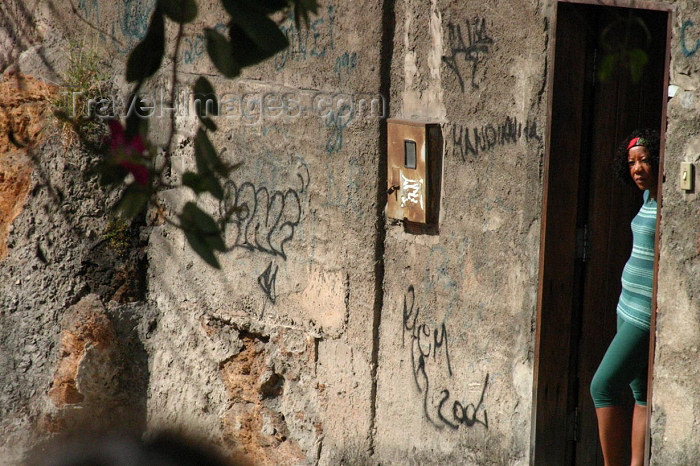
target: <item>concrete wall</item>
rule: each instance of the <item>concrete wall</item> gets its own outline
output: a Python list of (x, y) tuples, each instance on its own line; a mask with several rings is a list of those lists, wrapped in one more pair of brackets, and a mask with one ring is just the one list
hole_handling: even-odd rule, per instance
[[(700, 458), (700, 393), (699, 387), (700, 377), (698, 345), (700, 341), (700, 260), (700, 205), (698, 198), (699, 139), (697, 133), (699, 118), (700, 57), (697, 52), (700, 36), (695, 25), (700, 24), (697, 5), (678, 2), (673, 18), (670, 82), (680, 87), (677, 93), (668, 103), (668, 120), (663, 197), (658, 288), (657, 341), (655, 362), (652, 415), (652, 455), (655, 464), (695, 464)], [(695, 166), (695, 192), (688, 193), (679, 189), (680, 162), (693, 162)]]
[(397, 2), (395, 44), (392, 66), (392, 116), (440, 121), (444, 142), (442, 216), (438, 235), (413, 235), (398, 225), (388, 227), (385, 255), (386, 271), (380, 341), (377, 440), (382, 457), (401, 463), (409, 451), (418, 463), (528, 464), (529, 425), (532, 391), (533, 326), (536, 306), (544, 126), (546, 115), (542, 95), (545, 73), (546, 23), (537, 5), (526, 2), (500, 2), (495, 10), (486, 11), (479, 5), (408, 1)]
[[(78, 426), (89, 413), (138, 431), (174, 428), (203, 436), (229, 454), (261, 463), (396, 463), (528, 464), (529, 460), (535, 322), (547, 108), (546, 77), (553, 3), (531, 1), (467, 2), (369, 1), (324, 3), (308, 31), (297, 30), (290, 18), (281, 23), (291, 47), (233, 81), (220, 79), (207, 59), (201, 25), (221, 22), (218, 2), (201, 1), (198, 22), (187, 26), (178, 59), (181, 90), (205, 72), (220, 95), (248, 105), (248, 118), (235, 109), (218, 119), (213, 143), (228, 161), (243, 163), (226, 184), (226, 202), (206, 201), (206, 208), (216, 216), (229, 207), (242, 208), (227, 226), (227, 253), (219, 256), (223, 270), (214, 272), (189, 247), (182, 232), (150, 215), (147, 224), (134, 227), (128, 255), (122, 256), (106, 247), (110, 224), (104, 214), (115, 198), (77, 176), (89, 155), (55, 136), (37, 144), (32, 174), (24, 151), (0, 153), (4, 175), (19, 188), (1, 192), (14, 221), (6, 226), (8, 253), (0, 263), (2, 318), (0, 329), (0, 382), (3, 386), (0, 455), (14, 464), (38, 441)], [(700, 19), (693, 5), (679, 4), (674, 16), (671, 81), (682, 88), (669, 103), (658, 300), (659, 312), (652, 427), (654, 464), (695, 464), (700, 458), (698, 371), (700, 227), (696, 194), (683, 194), (676, 185), (679, 161), (699, 161), (697, 132)], [(122, 77), (125, 56), (144, 34), (153, 2), (80, 0), (76, 12), (61, 4), (9, 2), (5, 23), (0, 23), (1, 67), (16, 62), (21, 72), (60, 83), (67, 71), (69, 39), (100, 51), (115, 94), (129, 90)], [(439, 230), (417, 235), (383, 217), (385, 122), (375, 113), (341, 105), (382, 96), (391, 117), (437, 121), (443, 137), (443, 179)], [(173, 180), (193, 165), (194, 114), (178, 113), (173, 158)], [(308, 110), (279, 115), (259, 111), (263, 97), (296, 102)], [(160, 196), (165, 209), (175, 209), (191, 198), (186, 190), (170, 190)], [(69, 193), (67, 202), (57, 202), (45, 188), (47, 172), (53, 184)], [(151, 119), (159, 142), (165, 141), (170, 115)], [(153, 94), (170, 81), (167, 59), (164, 73), (154, 78), (149, 88)], [(112, 374), (115, 385), (108, 390), (100, 374)], [(49, 118), (36, 111), (32, 121)]]

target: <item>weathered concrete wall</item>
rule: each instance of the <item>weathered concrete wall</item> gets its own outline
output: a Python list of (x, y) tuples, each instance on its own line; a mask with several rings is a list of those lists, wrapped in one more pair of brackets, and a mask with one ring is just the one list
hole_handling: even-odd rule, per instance
[[(209, 204), (215, 214), (235, 206), (242, 210), (227, 225), (226, 242), (231, 251), (221, 256), (222, 272), (215, 273), (193, 253), (179, 230), (166, 225), (155, 228), (150, 240), (149, 296), (172, 324), (159, 330), (164, 342), (174, 339), (185, 326), (195, 334), (211, 334), (197, 322), (214, 322), (224, 332), (234, 332), (234, 341), (243, 341), (244, 349), (228, 345), (220, 355), (202, 357), (211, 366), (198, 380), (206, 381), (206, 388), (189, 385), (171, 359), (186, 367), (192, 364), (181, 354), (159, 354), (152, 371), (161, 375), (149, 394), (159, 407), (153, 411), (154, 426), (185, 419), (181, 408), (197, 391), (202, 398), (214, 385), (216, 393), (228, 393), (230, 408), (222, 401), (201, 402), (187, 409), (208, 411), (206, 415), (192, 412), (192, 417), (209, 417), (210, 431), (222, 430), (220, 434), (242, 444), (250, 457), (268, 461), (326, 460), (352, 441), (363, 454), (367, 451), (370, 425), (370, 368), (372, 341), (369, 335), (374, 303), (374, 199), (378, 153), (378, 121), (340, 107), (336, 92), (348, 95), (377, 91), (379, 81), (377, 44), (381, 32), (379, 23), (365, 23), (362, 19), (380, 7), (370, 2), (325, 3), (308, 31), (297, 31), (291, 18), (282, 24), (292, 44), (289, 49), (234, 81), (212, 78), (218, 94), (241, 98), (244, 106), (257, 105), (247, 119), (234, 114), (218, 118), (220, 129), (212, 140), (231, 162), (243, 162), (226, 186), (227, 200), (221, 205)], [(279, 117), (259, 111), (264, 97), (295, 100), (304, 110)], [(272, 377), (280, 388), (257, 399), (247, 399), (245, 393), (264, 382), (241, 373), (242, 364), (252, 364), (260, 377)], [(180, 151), (174, 163), (180, 172), (193, 165), (191, 133), (179, 135)], [(329, 114), (317, 115), (311, 106), (319, 96), (329, 99)], [(209, 66), (206, 57), (193, 57), (190, 70), (197, 73)], [(164, 193), (166, 203), (175, 207), (185, 199), (181, 192)], [(268, 458), (258, 451), (268, 444)], [(259, 439), (261, 426), (266, 440)]]
[(543, 14), (534, 2), (500, 2), (497, 8), (486, 11), (479, 4), (403, 1), (396, 4), (396, 42), (392, 64), (392, 108), (394, 117), (426, 119), (441, 123), (444, 142), (443, 189), (439, 235), (418, 235), (406, 233), (401, 225), (390, 226), (386, 239), (384, 297), (380, 339), (378, 407), (378, 443), (380, 456), (401, 464), (409, 451), (416, 463), (527, 464), (531, 405), (533, 332), (536, 303), (545, 107), (542, 92), (546, 73), (545, 52), (547, 29)]
[[(230, 453), (262, 463), (333, 462), (336, 458), (368, 455), (372, 417), (371, 394), (372, 321), (375, 303), (375, 233), (381, 99), (363, 110), (345, 107), (378, 98), (380, 22), (364, 19), (381, 17), (381, 6), (373, 2), (325, 3), (307, 30), (297, 30), (291, 17), (281, 24), (291, 43), (290, 48), (232, 82), (212, 76), (218, 95), (238, 99), (250, 113), (242, 118), (240, 108), (220, 117), (213, 142), (228, 161), (243, 163), (226, 186), (227, 202), (207, 204), (214, 216), (234, 206), (242, 209), (228, 224), (226, 239), (230, 252), (221, 255), (222, 272), (214, 272), (188, 246), (180, 229), (159, 224), (141, 234), (148, 236), (148, 311), (135, 332), (147, 356), (147, 390), (137, 412), (150, 429), (173, 428), (204, 436)], [(58, 24), (43, 54), (61, 53), (54, 45), (72, 39), (88, 47), (100, 48), (109, 56), (115, 94), (128, 91), (122, 77), (125, 55), (144, 34), (154, 2), (78, 1), (76, 15), (67, 5), (55, 5), (53, 11), (32, 11), (44, 23)], [(215, 24), (224, 16), (217, 2), (201, 2), (198, 23), (187, 26), (178, 59), (178, 83), (185, 91), (199, 73), (216, 74), (207, 58), (201, 26)], [(38, 401), (47, 402), (44, 387), (53, 375), (69, 401), (79, 404), (74, 373), (82, 353), (59, 363), (56, 348), (61, 325), (53, 325), (41, 339), (49, 348), (39, 359), (48, 368), (30, 381), (18, 382), (11, 392), (19, 392), (22, 385), (36, 387)], [(173, 179), (194, 164), (192, 142), (197, 122), (194, 113), (177, 115)], [(261, 111), (262, 98), (291, 100), (297, 107), (280, 117)], [(185, 190), (162, 192), (165, 207), (178, 207), (189, 197)], [(12, 416), (28, 431), (45, 410), (38, 408), (29, 416), (13, 411)], [(151, 118), (157, 140), (164, 142), (169, 118)], [(156, 97), (171, 75), (165, 70), (150, 87)], [(71, 303), (95, 289), (90, 284), (69, 294)], [(50, 298), (58, 322), (69, 306)], [(15, 317), (26, 325), (40, 309), (31, 308)], [(22, 215), (28, 215), (41, 204), (31, 196)], [(14, 247), (3, 267), (13, 275)], [(7, 344), (16, 344), (10, 336), (20, 323), (7, 326)], [(54, 275), (58, 277), (80, 273), (72, 269)], [(30, 249), (35, 238), (31, 236), (21, 243)], [(11, 240), (24, 230), (15, 226)]]
[[(0, 263), (0, 311), (1, 461), (16, 463), (36, 441), (73, 428), (91, 416), (138, 431), (172, 428), (204, 436), (227, 453), (259, 463), (393, 463), (526, 464), (529, 460), (533, 357), (547, 96), (545, 92), (551, 1), (466, 2), (369, 1), (324, 3), (308, 31), (297, 30), (290, 18), (281, 24), (292, 46), (234, 81), (220, 79), (207, 59), (201, 25), (221, 22), (218, 1), (201, 1), (199, 22), (187, 26), (178, 59), (178, 82), (184, 89), (201, 73), (208, 74), (218, 94), (243, 103), (249, 113), (243, 118), (239, 107), (218, 118), (213, 143), (229, 162), (244, 162), (226, 184), (226, 202), (207, 201), (207, 209), (216, 216), (230, 207), (242, 208), (226, 227), (228, 252), (219, 256), (223, 270), (213, 272), (190, 248), (181, 231), (165, 223), (132, 226), (127, 255), (113, 249), (114, 228), (103, 215), (115, 198), (80, 179), (90, 154), (65, 147), (57, 134), (34, 148), (38, 161), (30, 171), (26, 152), (0, 153), (4, 178), (0, 206), (12, 223), (0, 219), (0, 241), (7, 234), (7, 255)], [(659, 312), (652, 427), (654, 464), (695, 464), (700, 458), (698, 370), (700, 227), (696, 194), (684, 194), (676, 188), (679, 161), (698, 161), (698, 56), (697, 8), (684, 2), (674, 16), (671, 80), (682, 89), (669, 103), (658, 300)], [(115, 94), (128, 91), (122, 76), (126, 54), (144, 35), (154, 2), (80, 0), (75, 13), (65, 4), (11, 2), (0, 7), (14, 23), (0, 23), (0, 69), (14, 61), (22, 72), (60, 83), (66, 72), (68, 40), (101, 50)], [(440, 231), (418, 235), (377, 216), (384, 145), (383, 120), (370, 111), (344, 107), (342, 100), (377, 99), (382, 91), (393, 117), (429, 120), (441, 124), (444, 155)], [(193, 114), (179, 113), (174, 141), (173, 180), (194, 165), (192, 141), (198, 124)], [(185, 189), (162, 192), (163, 206), (173, 210), (191, 198)], [(264, 98), (274, 105), (293, 99), (300, 112), (261, 111)], [(159, 143), (166, 141), (169, 119), (152, 117)], [(168, 59), (163, 73), (152, 80), (152, 93), (169, 84)], [(67, 199), (59, 202), (46, 187), (46, 174)]]
[[(700, 369), (699, 364), (700, 326), (700, 204), (698, 200), (700, 145), (697, 130), (700, 120), (700, 57), (697, 53), (700, 35), (695, 25), (700, 23), (700, 14), (696, 2), (679, 2), (673, 18), (670, 83), (679, 86), (678, 93), (668, 101), (668, 124), (665, 156), (660, 255), (657, 298), (657, 340), (655, 362), (651, 429), (652, 433), (652, 456), (654, 464), (694, 464), (700, 462)], [(695, 191), (690, 193), (681, 190), (679, 184), (680, 162), (693, 162), (695, 166)]]

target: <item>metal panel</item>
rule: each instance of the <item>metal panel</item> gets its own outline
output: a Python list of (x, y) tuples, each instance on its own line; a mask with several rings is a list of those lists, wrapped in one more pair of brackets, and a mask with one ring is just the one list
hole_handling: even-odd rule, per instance
[(387, 204), (386, 211), (387, 217), (410, 222), (434, 224), (438, 221), (439, 191), (440, 146), (436, 143), (439, 139), (439, 125), (431, 123), (392, 119), (388, 119), (387, 182)]

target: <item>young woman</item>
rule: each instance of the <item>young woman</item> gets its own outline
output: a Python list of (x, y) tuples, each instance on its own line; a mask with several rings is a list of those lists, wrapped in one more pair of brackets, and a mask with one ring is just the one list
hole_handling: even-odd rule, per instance
[(624, 445), (629, 440), (624, 437), (624, 413), (622, 399), (627, 385), (631, 388), (635, 401), (632, 423), (631, 448), (631, 466), (643, 465), (646, 424), (646, 406), (649, 338), (657, 205), (656, 201), (657, 191), (659, 148), (659, 134), (653, 130), (636, 130), (619, 147), (614, 159), (614, 165), (617, 173), (622, 179), (643, 191), (644, 203), (631, 224), (633, 235), (633, 248), (622, 274), (622, 290), (617, 307), (617, 332), (599, 366), (590, 387), (596, 411), (600, 441), (606, 466), (623, 465)]

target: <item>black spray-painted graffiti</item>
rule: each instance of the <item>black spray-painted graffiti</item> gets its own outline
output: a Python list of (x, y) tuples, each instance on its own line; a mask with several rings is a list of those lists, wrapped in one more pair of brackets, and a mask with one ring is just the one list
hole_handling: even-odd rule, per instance
[[(310, 181), (310, 173), (305, 163), (301, 162), (297, 166), (297, 174), (298, 186), (284, 190), (271, 190), (264, 186), (257, 186), (250, 182), (245, 182), (239, 185), (232, 179), (226, 182), (224, 201), (219, 205), (220, 214), (228, 219), (226, 237), (234, 239), (226, 245), (228, 250), (240, 248), (273, 256), (267, 268), (257, 277), (257, 283), (270, 302), (274, 304), (277, 300), (276, 283), (279, 266), (275, 262), (275, 257), (287, 261), (286, 244), (293, 240), (297, 228), (302, 218), (303, 203)], [(229, 231), (232, 227), (236, 231)]]
[(229, 249), (240, 248), (256, 251), (279, 257), (286, 260), (285, 244), (292, 240), (302, 214), (301, 194), (305, 193), (309, 183), (309, 172), (307, 167), (303, 166), (303, 173), (296, 173), (300, 183), (299, 189), (290, 188), (284, 191), (277, 190), (273, 191), (264, 186), (256, 187), (253, 183), (245, 182), (238, 186), (234, 180), (227, 181), (225, 188), (225, 199), (221, 206), (223, 214), (233, 212), (228, 223), (236, 228), (235, 240)]
[(301, 204), (299, 191), (292, 189), (284, 191), (271, 191), (264, 187), (257, 187), (249, 182), (242, 183), (239, 187), (234, 181), (230, 180), (226, 183), (226, 212), (235, 212), (229, 222), (237, 228), (234, 244), (230, 248), (242, 248), (281, 257), (285, 261), (287, 256), (284, 250), (284, 245), (293, 239), (295, 230), (301, 218)]
[(441, 57), (447, 66), (454, 72), (459, 82), (462, 92), (465, 92), (465, 82), (460, 69), (459, 58), (470, 65), (471, 79), (471, 85), (472, 89), (478, 89), (477, 76), (478, 67), (489, 55), (491, 46), (494, 42), (486, 30), (486, 20), (483, 18), (475, 17), (471, 22), (467, 20), (466, 25), (467, 40), (466, 44), (463, 35), (461, 25), (458, 24), (448, 23), (448, 44), (450, 51), (450, 55)]
[(502, 123), (491, 123), (478, 127), (469, 127), (457, 124), (452, 125), (451, 131), (453, 150), (453, 154), (465, 161), (470, 157), (474, 159), (481, 153), (489, 151), (495, 147), (517, 143), (522, 137), (527, 141), (533, 140), (541, 141), (541, 136), (537, 132), (537, 126), (535, 121), (527, 121), (523, 124), (515, 117), (506, 117)]
[(424, 323), (418, 324), (420, 308), (415, 305), (415, 289), (411, 284), (404, 296), (403, 308), (402, 346), (405, 344), (406, 332), (409, 336), (411, 341), (411, 362), (414, 380), (418, 392), (423, 394), (423, 411), (427, 421), (440, 430), (445, 427), (456, 430), (462, 425), (469, 427), (479, 424), (488, 429), (488, 416), (486, 411), (483, 407), (484, 398), (488, 384), (489, 374), (486, 375), (479, 400), (476, 404), (472, 403), (465, 404), (458, 400), (453, 401), (451, 412), (448, 407), (451, 396), (450, 390), (443, 388), (440, 392), (440, 400), (437, 407), (429, 403), (430, 392), (430, 378), (427, 371), (427, 367), (431, 359), (435, 363), (438, 353), (442, 353), (443, 346), (449, 377), (453, 375), (449, 351), (449, 340), (446, 327), (444, 323), (438, 328), (432, 328)]
[(276, 283), (276, 277), (278, 269), (278, 266), (273, 263), (275, 262), (270, 262), (270, 263), (263, 273), (258, 277), (258, 283), (261, 288), (269, 300), (274, 304), (276, 300), (276, 293), (275, 289)]

